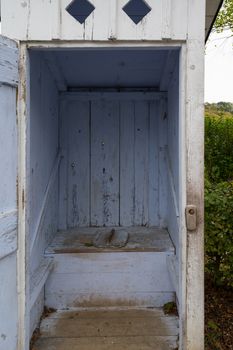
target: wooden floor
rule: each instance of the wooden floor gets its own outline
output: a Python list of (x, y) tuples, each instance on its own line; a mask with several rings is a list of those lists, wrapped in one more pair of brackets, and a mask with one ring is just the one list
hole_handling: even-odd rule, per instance
[[(46, 255), (57, 254), (103, 252), (133, 252), (137, 251), (146, 252), (174, 252), (174, 247), (168, 232), (167, 230), (155, 227), (139, 227), (135, 226), (126, 228), (118, 227), (104, 227), (100, 228), (90, 227), (82, 227), (65, 231), (60, 231), (56, 234), (54, 239), (48, 247), (45, 252)], [(96, 237), (100, 232), (104, 233), (112, 230), (112, 229), (128, 231), (128, 239), (126, 245), (120, 248), (99, 248), (95, 247), (94, 242)]]
[(80, 309), (73, 311), (59, 311), (52, 314), (41, 322), (41, 336), (33, 347), (32, 350), (131, 350), (166, 350), (177, 349), (178, 335), (178, 320), (176, 316), (166, 316), (161, 309), (132, 309), (126, 308), (120, 309), (90, 309), (86, 310)]

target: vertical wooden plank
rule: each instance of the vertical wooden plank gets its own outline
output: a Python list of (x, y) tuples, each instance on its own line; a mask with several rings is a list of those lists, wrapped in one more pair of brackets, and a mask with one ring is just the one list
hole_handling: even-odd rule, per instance
[(159, 104), (159, 226), (162, 227), (167, 227), (167, 221), (166, 223), (167, 213), (167, 179), (166, 160), (165, 147), (167, 143), (167, 129), (166, 108), (167, 108), (165, 99), (161, 99), (160, 103)]
[(22, 40), (28, 40), (28, 21), (30, 9), (30, 0), (24, 0), (24, 2), (14, 1), (8, 2), (10, 1), (5, 1), (1, 0), (1, 20), (2, 28), (1, 26), (2, 33), (5, 37), (21, 39)]
[(9, 349), (16, 350), (18, 337), (18, 301), (17, 278), (17, 264), (18, 230), (17, 226), (18, 222), (17, 181), (18, 161), (18, 148), (17, 109), (16, 102), (18, 79), (18, 48), (16, 43), (0, 36), (0, 133), (0, 229), (0, 349)]
[(25, 349), (29, 348), (29, 338), (30, 320), (29, 313), (30, 313), (28, 300), (30, 295), (29, 288), (29, 229), (28, 231), (29, 208), (26, 204), (29, 198), (29, 183), (28, 183), (30, 171), (29, 166), (29, 132), (29, 123), (30, 101), (30, 91), (29, 58), (26, 44), (21, 44), (20, 50), (19, 67), (19, 81), (18, 106), (19, 150), (19, 155), (18, 160), (19, 164), (18, 179), (18, 243), (17, 266), (17, 278), (18, 300), (18, 310), (19, 314), (18, 321), (18, 349)]
[(149, 219), (148, 224), (151, 226), (159, 226), (158, 204), (159, 196), (159, 181), (158, 177), (159, 161), (159, 134), (158, 136), (159, 128), (159, 120), (158, 101), (150, 101), (149, 104), (149, 167), (148, 171), (149, 177), (149, 190), (148, 188), (149, 194), (149, 200), (148, 209), (149, 213), (148, 215)]
[(179, 236), (179, 219), (180, 215), (179, 210), (179, 193), (180, 183), (182, 178), (179, 173), (180, 163), (181, 163), (180, 156), (180, 149), (184, 149), (184, 147), (180, 148), (179, 141), (179, 116), (180, 110), (179, 105), (180, 101), (179, 80), (179, 68), (177, 60), (173, 65), (173, 71), (172, 76), (168, 85), (168, 94), (167, 111), (168, 115), (167, 122), (167, 138), (166, 159), (167, 179), (168, 191), (167, 221), (169, 233), (175, 246), (177, 255), (181, 254), (180, 253)]
[(61, 36), (61, 0), (52, 0), (51, 4), (52, 10), (51, 12), (52, 16), (52, 38), (54, 41), (54, 39), (58, 40)]
[(68, 163), (68, 227), (87, 226), (90, 224), (89, 211), (89, 192), (90, 188), (89, 183), (90, 174), (89, 163), (90, 151), (89, 132), (90, 110), (90, 101), (72, 101), (69, 107), (68, 126)]
[(149, 107), (147, 101), (135, 101), (135, 217), (134, 224), (143, 226), (148, 224), (148, 167), (149, 161), (148, 157), (149, 141), (149, 135), (148, 131), (149, 121)]
[(60, 164), (59, 173), (59, 209), (58, 228), (62, 230), (67, 229), (67, 225), (68, 207), (67, 203), (68, 199), (68, 182), (67, 178), (68, 160), (68, 123), (69, 111), (68, 102), (63, 98), (60, 103), (60, 114), (59, 118), (60, 122), (60, 138), (59, 143), (60, 141), (61, 155), (62, 159)]
[(172, 20), (171, 11), (172, 7), (171, 0), (164, 0), (163, 3), (163, 7), (162, 12), (163, 16), (162, 25), (162, 39), (170, 39), (171, 37), (171, 25), (172, 27), (171, 18)]
[(187, 51), (186, 44), (183, 44), (181, 48), (179, 60), (179, 195), (178, 199), (179, 215), (179, 242), (178, 240), (179, 248), (178, 253), (179, 275), (179, 296), (178, 298), (180, 303), (179, 306), (179, 338), (180, 348), (186, 349), (186, 296), (187, 292), (186, 287), (187, 269), (186, 265), (187, 259), (187, 235), (185, 214), (186, 200), (186, 152), (182, 151), (186, 148), (186, 59)]
[(120, 222), (121, 226), (134, 226), (135, 206), (135, 176), (134, 172), (135, 168), (134, 159), (135, 129), (134, 122), (135, 124), (135, 118), (134, 111), (135, 104), (132, 100), (130, 101), (124, 101), (120, 102)]
[[(17, 139), (16, 116), (16, 104), (15, 102), (16, 88), (12, 86), (7, 85), (0, 85), (0, 106), (1, 110), (0, 127), (0, 167), (1, 171), (0, 194), (0, 216), (5, 214), (14, 210), (15, 211), (17, 206), (16, 203), (16, 189), (17, 167)], [(1, 48), (0, 51), (1, 54)]]
[[(84, 31), (85, 39), (88, 40), (101, 40), (105, 37), (108, 41), (109, 37), (109, 16), (111, 4), (111, 1), (96, 0), (95, 2), (92, 2), (95, 7), (95, 9), (92, 13), (86, 20), (84, 26)], [(69, 32), (71, 33), (69, 34), (73, 36), (73, 32)]]
[(118, 17), (118, 0), (110, 0), (111, 6), (110, 4), (109, 11), (110, 9), (109, 18), (109, 40), (117, 40), (117, 35)]
[[(186, 76), (186, 152), (187, 166), (186, 170), (187, 186), (187, 205), (195, 205), (197, 208), (197, 229), (194, 231), (187, 231), (187, 282), (186, 289), (187, 293), (186, 316), (186, 320), (187, 350), (200, 350), (204, 349), (204, 80), (204, 44), (205, 22), (205, 4), (202, 0), (196, 1), (188, 0), (188, 26), (187, 49)], [(195, 20), (198, 19), (198, 27)]]
[(10, 349), (14, 350), (21, 349), (17, 347), (18, 334), (18, 322), (20, 315), (18, 315), (17, 285), (17, 267), (16, 254), (12, 254), (0, 260), (0, 281), (1, 285), (0, 292), (0, 315), (1, 313), (0, 324), (1, 333), (0, 340), (0, 349)]
[[(171, 1), (171, 27), (170, 32), (171, 30), (171, 36), (172, 40), (184, 40), (186, 39), (187, 31), (187, 13), (188, 1), (184, 0), (177, 0), (175, 1)], [(196, 18), (196, 22), (197, 24), (197, 20)]]
[[(24, 4), (28, 10), (27, 23), (27, 36), (26, 40), (52, 40), (52, 28), (53, 22), (52, 18), (53, 18), (52, 12), (53, 10), (51, 1), (47, 1), (27, 0), (28, 4), (23, 3), (21, 1), (21, 7)], [(56, 18), (58, 15), (56, 13)], [(18, 38), (18, 34), (16, 37)]]
[(119, 225), (119, 101), (109, 101), (101, 100), (99, 101), (93, 101), (91, 109), (92, 110), (91, 133), (91, 224), (95, 226), (110, 226)]

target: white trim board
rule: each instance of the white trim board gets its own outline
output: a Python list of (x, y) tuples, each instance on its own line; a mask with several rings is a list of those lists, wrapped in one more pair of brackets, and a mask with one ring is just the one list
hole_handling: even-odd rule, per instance
[(135, 100), (144, 100), (142, 101), (148, 100), (150, 101), (159, 100), (163, 97), (167, 96), (166, 92), (152, 92), (148, 91), (142, 92), (137, 91), (127, 92), (121, 91), (117, 92), (113, 92), (109, 91), (110, 92), (64, 92), (60, 93), (62, 99), (73, 100), (89, 101), (105, 99), (118, 100), (122, 101), (125, 100), (131, 100), (132, 98)]

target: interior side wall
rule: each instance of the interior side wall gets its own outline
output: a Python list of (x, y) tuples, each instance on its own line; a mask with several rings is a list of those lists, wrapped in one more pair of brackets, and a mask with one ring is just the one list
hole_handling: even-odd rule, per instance
[(168, 92), (168, 126), (167, 130), (168, 138), (168, 143), (166, 155), (167, 162), (168, 184), (168, 228), (174, 244), (178, 256), (179, 244), (179, 187), (179, 156), (180, 152), (179, 145), (179, 60), (177, 59), (176, 65), (169, 85)]
[[(58, 196), (58, 177), (56, 173), (56, 165), (59, 155), (58, 132), (58, 110), (59, 106), (58, 99), (58, 92), (50, 72), (43, 58), (43, 53), (31, 52), (30, 55), (30, 193), (30, 220), (29, 225), (30, 247), (30, 267), (31, 275), (35, 276), (40, 273), (40, 267), (43, 260), (43, 256), (45, 248), (57, 230)], [(44, 303), (43, 298), (44, 298), (43, 291), (39, 293), (35, 305), (31, 305), (31, 329), (35, 328), (42, 311)], [(32, 291), (33, 285), (30, 286)]]
[(82, 101), (78, 98), (67, 99), (63, 101), (61, 120), (61, 146), (64, 157), (61, 164), (60, 173), (61, 180), (60, 187), (60, 218), (64, 217), (59, 226), (63, 229), (82, 226), (166, 226), (166, 199), (167, 199), (164, 149), (166, 134), (163, 130), (166, 123), (163, 119), (162, 102), (157, 100), (139, 100), (132, 94), (130, 99), (117, 100), (109, 98)]

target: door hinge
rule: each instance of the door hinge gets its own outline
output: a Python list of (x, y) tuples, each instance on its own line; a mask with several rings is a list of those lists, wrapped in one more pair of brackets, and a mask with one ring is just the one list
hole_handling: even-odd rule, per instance
[(187, 230), (191, 231), (195, 231), (197, 228), (197, 207), (194, 205), (187, 205), (185, 211), (186, 218), (186, 222)]

